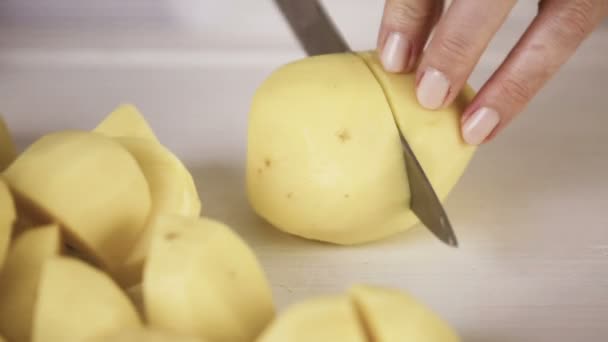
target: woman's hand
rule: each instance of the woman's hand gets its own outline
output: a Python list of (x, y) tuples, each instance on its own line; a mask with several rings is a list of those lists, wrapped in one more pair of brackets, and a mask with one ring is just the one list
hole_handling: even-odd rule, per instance
[[(430, 109), (436, 109), (450, 104), (462, 88), (489, 42), (506, 18), (517, 0), (454, 0), (442, 17), (443, 0), (386, 0), (385, 9), (378, 41), (379, 55), (386, 70), (390, 72), (409, 72), (416, 68), (417, 82), (417, 97), (421, 105)], [(488, 141), (504, 128), (527, 104), (541, 88), (568, 59), (582, 42), (608, 14), (608, 0), (544, 0), (539, 3), (538, 14), (506, 59), (482, 87), (462, 118), (462, 136), (467, 143), (476, 145)], [(433, 26), (435, 30), (433, 38), (422, 52)]]

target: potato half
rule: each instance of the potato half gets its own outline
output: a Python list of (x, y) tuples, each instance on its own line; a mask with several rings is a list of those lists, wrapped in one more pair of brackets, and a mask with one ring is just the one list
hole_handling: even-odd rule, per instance
[(74, 131), (64, 131), (46, 135), (35, 142), (22, 153), (4, 173), (6, 181), (18, 196), (33, 204), (62, 225), (66, 232), (66, 237), (69, 244), (91, 256), (96, 263), (113, 271), (121, 264), (143, 230), (150, 210), (150, 193), (146, 179), (136, 161), (124, 147), (112, 139), (97, 133)]
[(368, 54), (344, 53), (310, 57), (290, 63), (276, 70), (258, 88), (252, 100), (249, 120), (247, 158), (247, 190), (250, 203), (258, 214), (280, 230), (306, 238), (340, 244), (355, 244), (381, 239), (413, 227), (419, 221), (410, 209), (410, 193), (398, 128), (406, 136), (442, 200), (456, 183), (473, 154), (474, 147), (466, 145), (460, 137), (459, 118), (468, 96), (463, 96), (445, 110), (428, 111), (419, 106), (414, 96), (414, 75), (388, 75), (376, 67), (376, 62)]
[(68, 257), (55, 257), (46, 261), (43, 267), (34, 317), (33, 330), (33, 342), (57, 341), (74, 342), (118, 332), (124, 329), (137, 328), (142, 326), (141, 320), (138, 315), (135, 308), (126, 295), (114, 281), (105, 273), (79, 260)]
[[(4, 268), (0, 276), (0, 334), (4, 336), (11, 341), (18, 342), (31, 341), (31, 330), (35, 303), (37, 296), (41, 272), (44, 262), (50, 258), (60, 253), (61, 243), (59, 228), (55, 225), (50, 225), (29, 229), (23, 233), (13, 242)], [(59, 311), (62, 306), (54, 309)]]
[(261, 342), (308, 342), (312, 341), (319, 342), (339, 341), (344, 342), (364, 342), (368, 341), (367, 337), (348, 295), (334, 295), (332, 296), (321, 296), (303, 301), (292, 305), (266, 328), (256, 341)]
[(16, 208), (12, 196), (8, 187), (2, 178), (0, 178), (0, 270), (2, 270), (9, 246), (13, 229), (13, 225), (16, 220)]
[(158, 139), (149, 125), (142, 115), (134, 105), (130, 104), (123, 104), (115, 108), (93, 131), (112, 137), (136, 137), (158, 142)]
[(140, 282), (143, 265), (147, 255), (152, 234), (153, 221), (159, 215), (178, 215), (188, 217), (199, 217), (201, 209), (201, 202), (193, 178), (184, 164), (170, 151), (158, 143), (146, 139), (129, 137), (118, 137), (117, 141), (128, 150), (137, 161), (148, 183), (151, 194), (151, 208), (146, 227), (136, 244), (125, 260), (119, 271), (117, 277), (123, 286), (130, 286)]
[(254, 254), (242, 239), (223, 224), (206, 218), (187, 218), (175, 216), (164, 216), (157, 219), (149, 255), (144, 270), (143, 292), (146, 315), (149, 324), (164, 330), (196, 336), (218, 342), (227, 341), (251, 341), (266, 325), (275, 316), (271, 290), (264, 273)]
[(409, 195), (407, 177), (397, 128), (392, 117), (391, 110), (380, 87), (362, 59), (349, 53), (314, 57), (291, 63), (275, 71), (259, 88), (254, 96), (249, 119), (247, 166), (247, 185), (249, 200), (256, 212), (279, 229), (306, 238), (337, 243), (355, 243), (379, 238), (403, 229), (408, 215)]

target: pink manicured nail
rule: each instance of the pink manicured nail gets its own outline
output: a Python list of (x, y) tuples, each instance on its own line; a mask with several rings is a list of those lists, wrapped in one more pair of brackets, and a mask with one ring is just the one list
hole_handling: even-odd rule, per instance
[(478, 145), (482, 143), (500, 122), (500, 117), (497, 111), (486, 107), (482, 107), (476, 111), (466, 119), (462, 126), (462, 132), (465, 142), (472, 145)]
[(389, 72), (402, 72), (407, 66), (410, 45), (408, 41), (402, 33), (394, 32), (389, 34), (381, 54), (381, 61), (385, 70)]
[(416, 94), (419, 102), (422, 106), (428, 109), (439, 109), (443, 104), (450, 88), (450, 83), (447, 77), (441, 72), (432, 68), (428, 68), (424, 73), (419, 83)]

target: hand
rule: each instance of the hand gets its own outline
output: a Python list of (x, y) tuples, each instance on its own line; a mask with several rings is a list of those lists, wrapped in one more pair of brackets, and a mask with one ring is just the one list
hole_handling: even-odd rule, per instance
[[(418, 101), (425, 108), (436, 109), (450, 104), (462, 88), (489, 42), (506, 18), (517, 0), (454, 0), (442, 17), (443, 0), (386, 0), (385, 9), (378, 41), (379, 56), (386, 70), (390, 72), (409, 72), (416, 68)], [(509, 123), (568, 59), (583, 41), (608, 14), (608, 0), (541, 0), (538, 14), (506, 59), (482, 87), (473, 101), (463, 114), (461, 127), (464, 140), (468, 143), (476, 145), (489, 141)], [(435, 30), (426, 50), (422, 52), (433, 26)]]

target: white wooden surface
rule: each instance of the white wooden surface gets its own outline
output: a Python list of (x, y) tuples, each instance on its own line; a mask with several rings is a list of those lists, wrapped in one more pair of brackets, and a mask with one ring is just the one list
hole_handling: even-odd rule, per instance
[[(188, 162), (200, 189), (205, 214), (231, 224), (254, 248), (268, 272), (279, 307), (316, 294), (340, 291), (355, 282), (382, 284), (409, 290), (451, 322), (468, 342), (543, 341), (608, 341), (608, 134), (608, 99), (606, 85), (608, 74), (608, 28), (601, 28), (499, 139), (481, 149), (446, 204), (462, 245), (458, 250), (447, 249), (421, 228), (379, 243), (347, 249), (317, 244), (282, 235), (256, 218), (248, 207), (244, 191), (243, 167), (247, 113), (250, 97), (263, 78), (281, 63), (303, 56), (269, 1), (128, 1), (10, 1), (0, 1), (0, 109), (23, 147), (45, 132), (68, 128), (90, 128), (119, 102), (134, 102), (149, 119), (162, 141)], [(355, 49), (373, 48), (382, 1), (326, 1)], [(476, 88), (483, 83), (534, 14), (535, 1), (522, 2), (490, 47), (470, 81)], [(245, 10), (242, 14), (232, 14), (234, 8)]]

